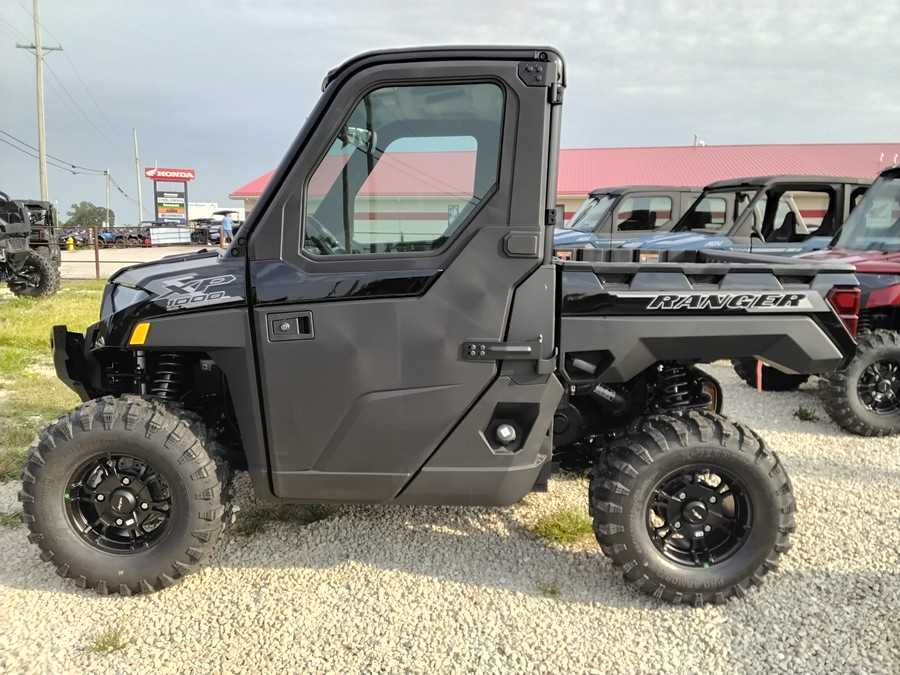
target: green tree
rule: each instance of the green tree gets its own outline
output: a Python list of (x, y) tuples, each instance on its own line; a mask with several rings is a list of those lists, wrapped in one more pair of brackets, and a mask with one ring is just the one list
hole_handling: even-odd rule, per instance
[[(73, 228), (102, 227), (106, 218), (106, 211), (105, 207), (97, 206), (87, 201), (83, 201), (78, 204), (73, 204), (70, 211), (67, 212), (68, 220), (65, 226)], [(114, 211), (110, 209), (108, 226), (115, 226), (115, 216)]]

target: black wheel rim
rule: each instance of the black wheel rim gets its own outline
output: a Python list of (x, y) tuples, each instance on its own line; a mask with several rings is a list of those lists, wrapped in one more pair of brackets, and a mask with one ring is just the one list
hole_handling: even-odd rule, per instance
[(857, 384), (857, 391), (861, 401), (866, 408), (877, 415), (893, 415), (900, 412), (900, 361), (894, 360), (881, 360), (873, 363), (864, 369)]
[(144, 461), (128, 455), (106, 454), (95, 458), (82, 465), (72, 476), (66, 487), (64, 498), (69, 523), (85, 542), (104, 551), (127, 554), (145, 550), (160, 540), (168, 529), (171, 520), (172, 500), (169, 486), (157, 470)]
[(37, 288), (41, 285), (42, 277), (42, 273), (40, 267), (34, 263), (28, 260), (22, 267), (17, 274), (16, 285), (22, 288)]
[(649, 500), (647, 526), (653, 544), (664, 557), (680, 565), (693, 568), (707, 568), (728, 560), (743, 546), (750, 534), (753, 523), (753, 508), (746, 489), (734, 475), (718, 467), (697, 465), (682, 468), (667, 475), (654, 489)]

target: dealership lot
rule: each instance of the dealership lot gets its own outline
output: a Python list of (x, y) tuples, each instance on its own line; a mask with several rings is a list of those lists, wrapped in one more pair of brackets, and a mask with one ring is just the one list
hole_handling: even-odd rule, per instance
[[(205, 247), (194, 245), (150, 247), (106, 248), (100, 249), (97, 253), (100, 263), (100, 279), (107, 278), (118, 270), (134, 264), (156, 260), (171, 255), (182, 255), (196, 252)], [(96, 275), (96, 269), (95, 252), (93, 248), (83, 248), (71, 251), (65, 250), (61, 252), (62, 260), (60, 270), (62, 279), (94, 279)], [(212, 247), (206, 247), (210, 250), (219, 250)]]

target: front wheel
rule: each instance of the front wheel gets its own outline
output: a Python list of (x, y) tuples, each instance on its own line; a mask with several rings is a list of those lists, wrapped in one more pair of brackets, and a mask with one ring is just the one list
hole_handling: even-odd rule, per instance
[(823, 404), (830, 417), (842, 428), (852, 433), (863, 436), (884, 436), (900, 432), (900, 332), (888, 330), (876, 330), (858, 335), (856, 355), (846, 370), (835, 372), (820, 380), (820, 392)]
[(790, 482), (778, 458), (751, 429), (710, 412), (694, 411), (648, 417), (632, 427), (624, 438), (615, 442), (593, 466), (590, 488), (590, 505), (596, 537), (604, 554), (620, 569), (627, 581), (649, 595), (677, 604), (721, 603), (733, 596), (742, 596), (778, 565), (778, 560), (789, 547), (789, 534), (795, 530), (795, 505)]
[(24, 297), (40, 297), (52, 295), (58, 291), (60, 283), (60, 272), (58, 267), (50, 258), (31, 252), (21, 268), (16, 272), (14, 277), (9, 280), (8, 285), (13, 294)]
[(96, 588), (100, 594), (117, 593), (127, 595), (152, 592), (171, 585), (206, 561), (221, 539), (227, 511), (227, 488), (229, 475), (226, 463), (212, 454), (199, 423), (160, 402), (133, 396), (122, 398), (107, 397), (86, 402), (48, 427), (31, 450), (23, 470), (22, 517), (31, 532), (29, 540), (41, 548), (41, 559), (54, 565), (61, 576), (72, 578), (80, 588)]

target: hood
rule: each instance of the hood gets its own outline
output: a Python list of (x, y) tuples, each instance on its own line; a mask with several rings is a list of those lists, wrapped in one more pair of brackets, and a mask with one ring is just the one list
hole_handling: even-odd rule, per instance
[(203, 308), (208, 306), (229, 303), (244, 303), (246, 298), (245, 259), (220, 257), (217, 252), (201, 252), (196, 254), (171, 256), (163, 259), (126, 268), (110, 277), (107, 294), (111, 303), (108, 310), (117, 311), (116, 295), (121, 295), (123, 302), (127, 297), (129, 304), (139, 299), (133, 292), (127, 292), (122, 288), (143, 291), (140, 298), (155, 306), (156, 310), (164, 312)]
[(575, 229), (566, 229), (556, 228), (554, 232), (554, 246), (580, 244), (588, 244), (592, 245), (600, 239), (597, 235), (593, 233), (580, 231)]
[(728, 248), (733, 246), (733, 242), (726, 237), (693, 232), (680, 232), (674, 233), (669, 232), (642, 236), (630, 239), (623, 244), (621, 248), (643, 249), (641, 248), (658, 249), (691, 250), (714, 248)]
[(867, 251), (857, 251), (835, 248), (829, 248), (798, 256), (805, 259), (829, 261), (834, 262), (841, 262), (854, 265), (859, 273), (870, 274), (900, 275), (900, 252), (885, 252), (873, 250)]

